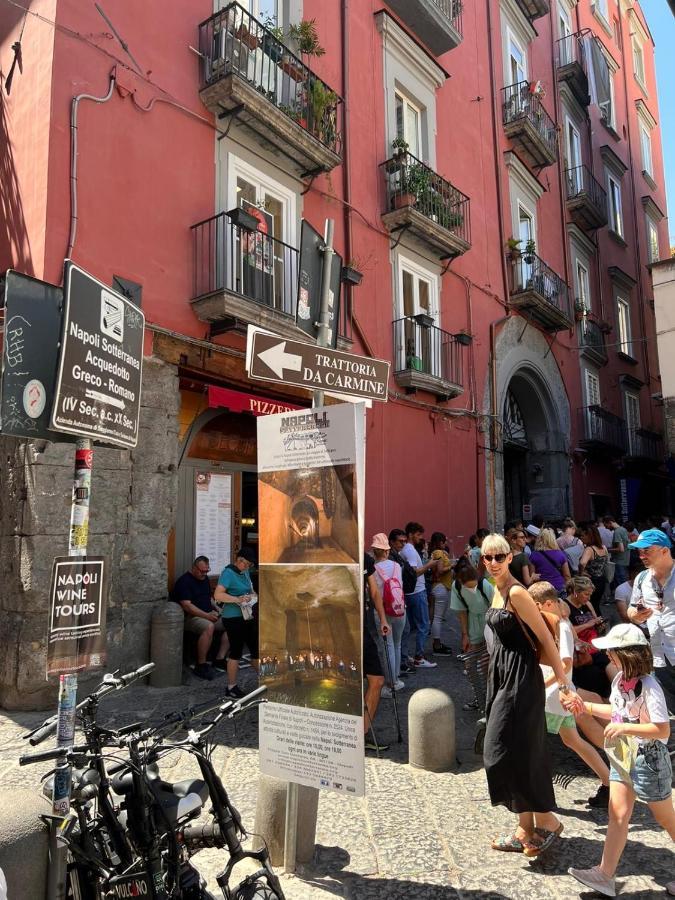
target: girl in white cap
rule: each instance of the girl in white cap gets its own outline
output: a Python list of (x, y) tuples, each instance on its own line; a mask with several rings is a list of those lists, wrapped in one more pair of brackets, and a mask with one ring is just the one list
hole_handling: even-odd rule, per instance
[[(583, 702), (584, 709), (594, 717), (610, 720), (605, 729), (605, 748), (611, 763), (610, 780), (609, 821), (602, 859), (599, 865), (589, 869), (570, 868), (568, 872), (582, 884), (605, 896), (616, 897), (615, 873), (627, 840), (628, 829), (636, 797), (647, 803), (655, 819), (675, 842), (675, 812), (672, 799), (672, 768), (667, 746), (670, 731), (669, 716), (663, 691), (653, 674), (653, 658), (649, 643), (640, 629), (632, 624), (620, 624), (612, 628), (606, 637), (593, 639), (592, 643), (600, 649), (607, 650), (611, 660), (620, 670), (612, 683), (609, 705)], [(666, 886), (668, 894), (675, 894), (675, 881)]]

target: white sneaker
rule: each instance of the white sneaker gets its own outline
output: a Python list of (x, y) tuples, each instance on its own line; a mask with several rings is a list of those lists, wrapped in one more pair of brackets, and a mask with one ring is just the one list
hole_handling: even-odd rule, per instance
[(399, 679), (395, 682), (394, 686), (394, 690), (397, 691), (403, 690), (406, 686), (405, 682), (403, 680)]
[(391, 699), (393, 695), (392, 689), (386, 685), (381, 688), (381, 698), (387, 699)]
[(596, 866), (589, 869), (576, 869), (572, 867), (568, 868), (568, 873), (578, 881), (585, 886), (596, 892), (608, 897), (616, 897), (616, 891), (615, 879), (607, 876)]
[(424, 656), (419, 658), (415, 658), (414, 663), (415, 668), (437, 668), (437, 663), (429, 661)]

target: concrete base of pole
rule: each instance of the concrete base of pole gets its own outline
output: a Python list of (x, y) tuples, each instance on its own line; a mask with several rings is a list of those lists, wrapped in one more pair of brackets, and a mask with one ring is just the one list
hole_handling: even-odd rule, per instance
[(39, 900), (45, 898), (48, 860), (48, 830), (38, 815), (50, 813), (49, 804), (42, 800), (36, 789), (15, 789), (3, 792), (2, 811), (0, 815), (0, 867), (4, 872), (7, 882), (8, 898), (29, 898)]
[(184, 622), (185, 616), (182, 609), (177, 603), (164, 601), (156, 605), (153, 611), (151, 622), (151, 650), (150, 657), (155, 666), (149, 678), (150, 686), (162, 688), (180, 686), (182, 682)]
[(455, 714), (453, 700), (443, 691), (431, 687), (415, 691), (408, 705), (409, 741), (409, 762), (411, 766), (434, 772), (450, 771), (456, 764)]
[[(254, 833), (264, 838), (269, 848), (272, 865), (278, 868), (284, 864), (284, 848), (287, 782), (271, 776), (259, 775)], [(314, 857), (319, 793), (318, 789), (299, 785), (296, 858), (298, 863), (309, 863)], [(260, 840), (254, 836), (253, 840), (256, 847), (262, 846)]]

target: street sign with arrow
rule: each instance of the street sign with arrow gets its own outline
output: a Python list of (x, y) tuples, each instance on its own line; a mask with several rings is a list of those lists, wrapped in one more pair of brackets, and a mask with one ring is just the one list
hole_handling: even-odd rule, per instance
[(287, 339), (270, 333), (249, 328), (247, 354), (249, 362), (249, 377), (253, 379), (299, 386), (314, 390), (323, 390), (387, 402), (389, 362)]

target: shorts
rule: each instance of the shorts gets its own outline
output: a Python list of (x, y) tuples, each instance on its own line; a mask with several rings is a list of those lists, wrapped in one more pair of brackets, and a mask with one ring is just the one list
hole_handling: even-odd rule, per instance
[(547, 731), (550, 734), (558, 734), (562, 728), (571, 728), (575, 727), (575, 717), (571, 714), (567, 714), (563, 715), (545, 712)]
[(230, 643), (229, 658), (237, 661), (241, 659), (244, 643), (248, 647), (252, 659), (258, 660), (258, 621), (254, 618), (244, 620), (243, 616), (221, 618)]
[(383, 671), (378, 650), (373, 638), (368, 629), (364, 626), (363, 633), (363, 669), (364, 675), (377, 676), (383, 677)]
[(214, 623), (204, 618), (192, 615), (186, 615), (183, 630), (200, 636), (209, 626), (214, 625), (216, 632), (223, 632), (224, 627), (220, 618)]
[[(639, 748), (635, 764), (630, 773), (633, 790), (639, 799), (648, 803), (657, 802), (672, 798), (672, 765), (666, 745), (660, 741), (656, 740), (643, 743)], [(623, 781), (615, 769), (610, 768), (610, 781)]]

